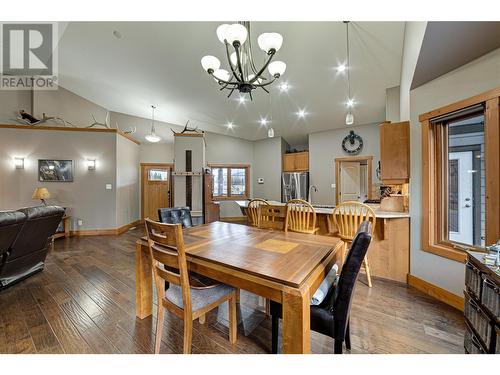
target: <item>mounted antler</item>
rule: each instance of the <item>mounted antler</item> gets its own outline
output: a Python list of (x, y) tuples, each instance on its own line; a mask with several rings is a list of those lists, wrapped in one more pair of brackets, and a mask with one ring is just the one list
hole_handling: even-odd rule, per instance
[(104, 123), (97, 122), (94, 115), (93, 114), (91, 115), (94, 121), (91, 125), (87, 126), (87, 128), (92, 128), (96, 126), (102, 126), (107, 129), (110, 129), (109, 122), (109, 111), (107, 111)]
[(33, 126), (45, 123), (52, 120), (53, 121), (57, 121), (61, 123), (66, 127), (67, 126), (75, 127), (73, 124), (59, 117), (52, 116), (48, 116), (47, 117), (45, 113), (42, 114), (43, 116), (41, 120), (38, 119), (23, 110), (20, 110), (18, 116), (17, 115), (17, 120), (22, 123)]
[(174, 134), (183, 134), (187, 132), (199, 133), (203, 133), (203, 131), (199, 131), (197, 126), (194, 128), (190, 128), (188, 127), (189, 121), (190, 120), (188, 120), (185, 125), (183, 130), (180, 132), (176, 132), (172, 129), (171, 129)]

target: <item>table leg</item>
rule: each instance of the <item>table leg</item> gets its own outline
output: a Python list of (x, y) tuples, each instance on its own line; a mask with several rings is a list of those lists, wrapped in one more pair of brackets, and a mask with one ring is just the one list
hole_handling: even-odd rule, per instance
[(140, 239), (136, 244), (135, 264), (136, 270), (136, 315), (140, 320), (152, 315), (153, 295), (152, 264), (149, 249)]
[(308, 288), (298, 289), (287, 288), (283, 293), (283, 353), (290, 354), (305, 354), (310, 353), (310, 300)]

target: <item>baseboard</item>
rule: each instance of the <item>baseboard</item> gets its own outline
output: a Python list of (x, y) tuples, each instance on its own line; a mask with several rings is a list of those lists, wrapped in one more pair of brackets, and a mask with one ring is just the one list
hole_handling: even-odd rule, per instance
[(124, 233), (131, 228), (140, 224), (142, 220), (137, 220), (133, 222), (114, 229), (102, 229), (86, 230), (82, 230), (70, 231), (70, 236), (91, 236), (114, 235), (119, 235)]
[(247, 221), (247, 217), (245, 216), (238, 216), (236, 217), (222, 217), (221, 216), (220, 221), (225, 222), (230, 222), (234, 223), (245, 222)]
[(408, 277), (408, 284), (413, 287), (432, 297), (453, 307), (461, 311), (465, 310), (464, 309), (464, 298), (454, 294), (446, 290), (428, 282), (417, 277), (409, 274)]

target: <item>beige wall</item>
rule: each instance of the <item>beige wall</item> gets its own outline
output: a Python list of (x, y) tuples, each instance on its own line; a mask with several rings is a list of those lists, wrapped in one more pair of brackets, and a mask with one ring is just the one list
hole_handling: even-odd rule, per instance
[(17, 124), (16, 118), (19, 110), (23, 110), (27, 112), (31, 113), (31, 95), (30, 91), (12, 91), (0, 90), (0, 124)]
[[(47, 202), (69, 208), (69, 214), (73, 217), (72, 224), (73, 229), (107, 229), (116, 227), (116, 134), (110, 133), (75, 132), (10, 129), (0, 129), (0, 209), (15, 209), (25, 206), (33, 206), (40, 203), (31, 199), (32, 192), (37, 187), (46, 187), (54, 197)], [(74, 182), (58, 183), (59, 182), (44, 183), (38, 182), (38, 159), (66, 159), (73, 160), (74, 172)], [(13, 163), (13, 157), (25, 157), (25, 169), (15, 169)], [(87, 158), (95, 158), (97, 162), (96, 170), (90, 172), (86, 165)], [(83, 226), (76, 228), (77, 219), (83, 220)], [(105, 190), (105, 184), (112, 183), (112, 190)]]
[(117, 228), (140, 219), (140, 183), (139, 160), (139, 145), (119, 135), (116, 140), (116, 218)]
[(309, 152), (310, 184), (317, 186), (318, 192), (312, 192), (312, 202), (318, 204), (335, 204), (335, 190), (330, 185), (336, 183), (335, 178), (335, 158), (348, 156), (342, 149), (341, 143), (344, 137), (352, 130), (362, 137), (364, 145), (362, 150), (359, 156), (373, 156), (372, 172), (373, 180), (373, 190), (377, 191), (380, 183), (376, 177), (376, 170), (380, 156), (380, 140), (378, 124), (371, 124), (371, 125), (348, 127), (340, 129), (335, 129), (328, 131), (313, 133), (309, 135)]
[[(282, 160), (282, 137), (275, 137), (256, 141), (254, 143), (254, 168), (252, 182), (253, 180), (253, 197), (260, 198), (281, 201), (281, 182)], [(258, 184), (257, 182), (258, 178), (264, 178), (264, 184)]]
[(417, 117), (423, 113), (473, 96), (500, 86), (500, 48), (472, 62), (411, 91), (410, 99), (411, 109), (411, 174), (410, 193), (411, 199), (410, 203), (411, 225), (411, 274), (458, 295), (462, 295), (464, 284), (464, 265), (460, 263), (422, 251), (420, 238), (422, 214), (421, 187), (422, 172), (421, 143), (421, 128)]

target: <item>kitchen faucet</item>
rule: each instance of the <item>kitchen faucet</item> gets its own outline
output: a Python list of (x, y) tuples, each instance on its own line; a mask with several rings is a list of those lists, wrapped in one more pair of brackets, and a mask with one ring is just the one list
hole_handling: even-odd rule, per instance
[(311, 189), (313, 189), (315, 193), (316, 191), (317, 193), (318, 189), (315, 185), (311, 185), (309, 188), (308, 195), (308, 201), (311, 205), (312, 204)]

